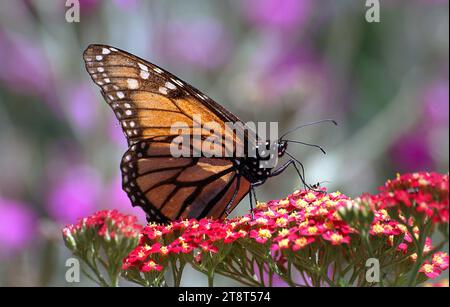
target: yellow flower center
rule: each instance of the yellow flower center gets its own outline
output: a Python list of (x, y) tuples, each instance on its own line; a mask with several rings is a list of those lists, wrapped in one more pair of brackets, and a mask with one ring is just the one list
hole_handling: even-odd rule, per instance
[(375, 224), (374, 226), (373, 224), (372, 230), (374, 233), (379, 234), (384, 232), (384, 228), (383, 226), (379, 224)]
[(295, 244), (301, 247), (301, 248), (307, 245), (307, 239), (305, 238), (299, 238), (295, 240)]
[(267, 219), (263, 218), (259, 218), (255, 221), (259, 224), (263, 224), (264, 225), (268, 223)]
[(444, 263), (444, 259), (440, 256), (439, 255), (435, 255), (433, 258), (433, 262), (439, 265)]
[(287, 219), (285, 218), (277, 218), (276, 223), (277, 226), (282, 227), (286, 226), (287, 222)]
[(287, 212), (287, 210), (285, 209), (279, 209), (276, 211), (280, 214), (286, 214)]
[(308, 206), (308, 202), (304, 201), (306, 200), (300, 199), (296, 201), (296, 205), (298, 205), (298, 207), (302, 208), (306, 208)]
[(276, 214), (270, 209), (266, 211), (265, 210), (264, 215), (270, 217), (272, 217)]
[(331, 237), (332, 241), (335, 242), (339, 243), (343, 240), (343, 236), (338, 234), (332, 234)]
[(279, 247), (288, 247), (289, 245), (289, 239), (286, 238), (282, 240), (278, 243)]
[(280, 205), (282, 206), (287, 205), (289, 204), (289, 200), (288, 199), (284, 199), (280, 201), (279, 204)]
[(318, 230), (319, 229), (315, 226), (310, 226), (312, 227), (308, 227), (308, 233), (313, 234), (315, 234)]
[(271, 234), (269, 230), (265, 229), (260, 229), (258, 232), (259, 237), (264, 238), (271, 238)]
[(167, 255), (169, 251), (167, 247), (166, 246), (162, 246), (160, 249), (160, 250), (163, 255)]
[(430, 273), (433, 272), (433, 265), (429, 264), (425, 264), (423, 267), (423, 268), (426, 273)]
[(285, 228), (283, 229), (282, 229), (277, 233), (281, 236), (285, 236), (289, 234), (289, 230)]
[(316, 198), (315, 194), (314, 194), (310, 192), (304, 197), (307, 201), (311, 202), (315, 200)]

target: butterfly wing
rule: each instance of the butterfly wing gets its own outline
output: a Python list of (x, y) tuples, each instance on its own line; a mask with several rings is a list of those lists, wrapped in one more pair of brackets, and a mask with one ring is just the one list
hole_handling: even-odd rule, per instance
[(188, 157), (174, 158), (170, 152), (171, 137), (161, 140), (151, 139), (140, 141), (130, 147), (124, 155), (122, 162), (123, 186), (134, 206), (141, 206), (147, 214), (149, 220), (164, 222), (181, 218), (199, 218), (206, 217), (221, 218), (233, 209), (249, 191), (250, 183), (236, 171), (231, 159), (222, 158)]
[[(221, 217), (232, 210), (249, 191), (250, 183), (236, 171), (231, 158), (190, 158), (184, 157), (174, 158), (170, 153), (170, 142), (180, 132), (172, 129), (178, 123), (189, 123), (189, 135), (200, 135), (204, 146), (206, 138), (226, 139), (222, 144), (222, 154), (234, 152), (238, 146), (245, 146), (246, 139), (254, 135), (253, 130), (246, 134), (244, 125), (234, 126), (235, 130), (231, 132), (224, 127), (226, 122), (241, 123), (240, 119), (190, 85), (157, 66), (124, 51), (105, 45), (90, 45), (84, 53), (85, 66), (94, 81), (101, 89), (101, 93), (114, 112), (121, 125), (130, 146), (122, 161), (123, 186), (134, 206), (140, 206), (147, 212), (149, 219), (162, 222), (179, 218), (193, 217), (198, 218), (206, 216)], [(220, 131), (213, 132), (204, 124), (208, 122), (220, 123)], [(195, 115), (200, 115), (202, 123), (199, 131), (194, 129)]]
[[(163, 137), (179, 133), (171, 129), (175, 123), (186, 123), (193, 131), (194, 115), (200, 115), (202, 123), (213, 122), (221, 124), (221, 131), (215, 131), (218, 139), (224, 137), (228, 141), (224, 147), (228, 149), (238, 146), (244, 146), (248, 134), (253, 135), (253, 131), (247, 134), (241, 126), (231, 132), (225, 129), (225, 122), (241, 123), (240, 119), (192, 86), (159, 67), (124, 51), (105, 45), (90, 45), (84, 53), (84, 57), (86, 68), (95, 83), (100, 86), (103, 97), (113, 110), (122, 127), (130, 145), (141, 140), (158, 136)], [(202, 124), (200, 132), (194, 132), (205, 137), (216, 136)], [(229, 144), (232, 140), (233, 144)]]

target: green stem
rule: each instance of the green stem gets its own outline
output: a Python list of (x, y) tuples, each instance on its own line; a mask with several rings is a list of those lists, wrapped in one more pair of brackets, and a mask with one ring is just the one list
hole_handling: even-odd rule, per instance
[(208, 277), (208, 287), (214, 287), (214, 269), (212, 269), (210, 270), (209, 271), (207, 275)]
[(423, 261), (423, 252), (425, 240), (422, 238), (424, 237), (422, 233), (421, 232), (419, 239), (419, 244), (415, 247), (417, 247), (417, 258), (413, 268), (410, 274), (407, 285), (410, 287), (415, 286), (416, 279)]

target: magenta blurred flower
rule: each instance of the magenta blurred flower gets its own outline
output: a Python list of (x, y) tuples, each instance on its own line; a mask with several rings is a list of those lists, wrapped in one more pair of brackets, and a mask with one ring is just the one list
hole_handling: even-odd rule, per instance
[(241, 2), (244, 15), (253, 23), (257, 26), (263, 28), (267, 28), (279, 30), (288, 30), (297, 29), (305, 25), (309, 18), (311, 12), (312, 2), (311, 0), (285, 0), (281, 1), (277, 0), (249, 0)]
[(200, 19), (182, 23), (177, 22), (169, 26), (167, 38), (166, 42), (169, 54), (172, 58), (190, 62), (204, 69), (214, 69), (224, 64), (228, 59), (230, 54), (232, 42), (229, 34), (222, 24), (215, 20), (211, 19)]
[(80, 10), (84, 11), (82, 12), (85, 13), (89, 13), (94, 10), (100, 5), (101, 1), (99, 0), (81, 0), (79, 1), (80, 5)]
[(0, 256), (7, 255), (15, 251), (17, 251), (25, 247), (37, 234), (37, 218), (33, 211), (25, 204), (19, 201), (2, 198), (0, 196)]
[(425, 90), (424, 97), (425, 113), (426, 111), (427, 116), (425, 116), (426, 124), (429, 123), (434, 125), (437, 124), (448, 124), (449, 120), (449, 84), (448, 80), (441, 80), (437, 81), (430, 86)]
[(63, 106), (66, 110), (66, 115), (69, 119), (73, 126), (77, 129), (83, 131), (87, 131), (92, 128), (95, 123), (97, 116), (97, 104), (98, 102), (96, 98), (93, 94), (91, 87), (83, 83), (78, 85), (71, 88), (66, 93)]
[(407, 172), (420, 170), (423, 171), (431, 170), (433, 167), (433, 160), (427, 140), (427, 137), (425, 133), (418, 131), (414, 131), (398, 139), (392, 147), (391, 152), (392, 161), (396, 170), (400, 172)]
[(20, 93), (35, 95), (47, 95), (52, 85), (51, 78), (51, 73), (49, 69), (50, 66), (44, 52), (37, 44), (30, 40), (15, 33), (11, 35), (8, 33), (0, 32), (0, 83), (4, 84), (9, 88)]
[(79, 218), (89, 215), (95, 212), (99, 207), (101, 184), (98, 176), (96, 172), (90, 168), (77, 166), (64, 172), (52, 186), (47, 198), (47, 209), (50, 216), (60, 223), (73, 223)]

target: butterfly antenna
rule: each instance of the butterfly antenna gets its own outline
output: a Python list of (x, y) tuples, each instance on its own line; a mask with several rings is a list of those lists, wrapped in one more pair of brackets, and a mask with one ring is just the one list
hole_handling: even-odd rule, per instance
[(314, 144), (307, 143), (299, 141), (289, 140), (285, 140), (285, 141), (308, 146), (317, 148), (321, 151), (322, 151), (323, 154), (326, 154), (326, 152), (321, 146)]
[(322, 123), (329, 122), (333, 123), (336, 127), (338, 125), (336, 121), (332, 119), (323, 119), (325, 120), (321, 120), (305, 124), (298, 126), (290, 130), (289, 130), (280, 137), (281, 140), (284, 136), (285, 136), (295, 131), (304, 127), (305, 127)]

